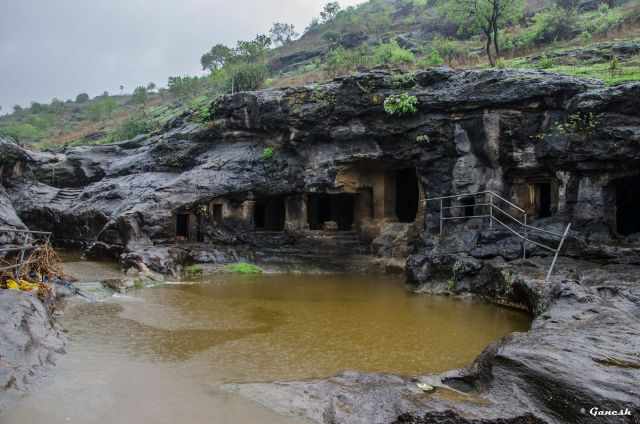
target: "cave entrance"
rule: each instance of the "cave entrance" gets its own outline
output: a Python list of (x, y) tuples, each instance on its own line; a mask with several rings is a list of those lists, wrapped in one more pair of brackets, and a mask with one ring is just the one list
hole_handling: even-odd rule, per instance
[(212, 207), (212, 212), (211, 210), (213, 222), (217, 225), (223, 224), (222, 223), (223, 219), (223, 205), (221, 204), (214, 204)]
[(355, 194), (326, 194), (309, 194), (307, 204), (308, 225), (311, 230), (324, 230), (326, 222), (336, 222), (338, 231), (351, 231), (354, 222), (355, 198)]
[(539, 183), (535, 184), (535, 187), (537, 195), (536, 210), (537, 208), (537, 218), (543, 218), (550, 217), (552, 214), (551, 205), (552, 207), (551, 187), (551, 183), (545, 182), (547, 183)]
[(475, 214), (475, 201), (474, 197), (465, 197), (461, 199), (461, 203), (463, 207), (464, 215), (466, 217), (473, 217)]
[(176, 219), (176, 237), (178, 238), (189, 239), (189, 214), (177, 214)]
[(547, 218), (552, 216), (558, 209), (559, 193), (559, 187), (558, 182), (552, 179), (543, 178), (526, 181), (526, 185), (518, 186), (514, 192), (514, 200), (523, 207), (530, 216), (537, 218)]
[(636, 176), (628, 177), (615, 180), (616, 204), (616, 226), (617, 232), (621, 235), (628, 235), (636, 233), (640, 233), (640, 175)]
[(256, 201), (254, 216), (254, 221), (255, 229), (269, 231), (283, 231), (285, 226), (286, 212), (285, 202), (283, 197), (276, 197)]
[(409, 168), (396, 171), (395, 180), (395, 194), (396, 192), (395, 211), (399, 222), (410, 223), (414, 222), (417, 216), (420, 195), (419, 192), (418, 181), (415, 169)]

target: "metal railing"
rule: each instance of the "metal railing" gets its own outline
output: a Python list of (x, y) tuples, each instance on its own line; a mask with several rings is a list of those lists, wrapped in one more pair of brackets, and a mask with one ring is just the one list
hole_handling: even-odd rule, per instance
[(0, 254), (5, 254), (14, 252), (18, 253), (15, 264), (7, 265), (0, 265), (0, 272), (13, 270), (15, 279), (20, 279), (25, 265), (32, 263), (27, 260), (26, 254), (30, 251), (39, 248), (42, 244), (46, 245), (50, 242), (51, 232), (34, 231), (0, 227), (0, 235), (13, 235), (16, 243), (10, 244), (0, 244)]
[[(439, 215), (439, 229), (441, 236), (444, 231), (444, 225), (447, 220), (463, 220), (477, 218), (489, 218), (489, 227), (493, 230), (494, 222), (526, 242), (523, 245), (523, 259), (527, 254), (527, 242), (555, 254), (552, 263), (546, 275), (545, 281), (549, 281), (561, 250), (571, 227), (571, 223), (568, 224), (562, 234), (529, 225), (527, 211), (492, 191), (482, 191), (474, 193), (458, 194), (424, 199), (425, 206), (428, 202), (438, 201), (440, 206)], [(559, 238), (558, 246), (553, 247), (532, 239), (530, 234), (539, 233)], [(465, 214), (458, 216), (447, 216), (447, 211), (451, 211), (463, 209)], [(451, 202), (459, 199), (465, 199), (464, 203), (452, 205)], [(477, 207), (487, 208), (486, 213), (478, 212)], [(477, 201), (480, 196), (481, 200)]]

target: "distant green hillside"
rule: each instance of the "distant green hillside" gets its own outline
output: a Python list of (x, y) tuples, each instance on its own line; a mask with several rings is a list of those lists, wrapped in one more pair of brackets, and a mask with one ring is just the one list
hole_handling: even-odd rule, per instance
[[(210, 73), (204, 77), (170, 77), (166, 88), (156, 89), (155, 84), (137, 88), (133, 94), (112, 96), (106, 93), (93, 99), (81, 93), (74, 101), (53, 100), (50, 104), (34, 104), (29, 108), (18, 108), (10, 115), (0, 117), (0, 133), (36, 148), (58, 148), (70, 145), (110, 143), (159, 129), (174, 117), (188, 112), (189, 119), (205, 122), (211, 117), (209, 105), (216, 96), (235, 91), (298, 85), (327, 80), (333, 77), (378, 66), (400, 68), (407, 71), (443, 65), (461, 68), (500, 67), (531, 68), (600, 79), (610, 84), (640, 79), (640, 3), (635, 0), (500, 0), (493, 2), (486, 0), (371, 0), (358, 6), (343, 9), (335, 2), (329, 2), (298, 38), (294, 27), (285, 23), (275, 24), (269, 35), (258, 35), (254, 40), (240, 41), (233, 47), (212, 43), (212, 50), (203, 53), (201, 63)], [(492, 4), (500, 4), (501, 17), (492, 27), (477, 18)], [(469, 14), (470, 7), (477, 7), (478, 14)]]

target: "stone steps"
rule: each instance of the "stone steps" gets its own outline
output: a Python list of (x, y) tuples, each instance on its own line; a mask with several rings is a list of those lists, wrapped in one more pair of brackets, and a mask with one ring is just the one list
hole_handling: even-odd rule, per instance
[(82, 194), (83, 190), (75, 189), (60, 189), (50, 202), (56, 204), (66, 203), (71, 200), (75, 200)]

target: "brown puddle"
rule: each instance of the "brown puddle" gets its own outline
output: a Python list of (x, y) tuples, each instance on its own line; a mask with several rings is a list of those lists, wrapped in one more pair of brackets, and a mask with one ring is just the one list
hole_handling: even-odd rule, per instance
[(527, 331), (530, 320), (524, 313), (480, 302), (411, 294), (398, 279), (340, 275), (292, 275), (239, 276), (220, 275), (198, 285), (174, 285), (141, 290), (94, 305), (77, 303), (68, 308), (62, 321), (70, 336), (69, 353), (61, 358), (50, 383), (25, 398), (0, 418), (1, 423), (79, 422), (84, 423), (140, 422), (239, 423), (299, 423), (305, 421), (278, 416), (250, 402), (220, 391), (222, 383), (326, 377), (346, 369), (413, 374), (437, 372), (466, 365), (476, 357), (487, 344), (513, 331)]

